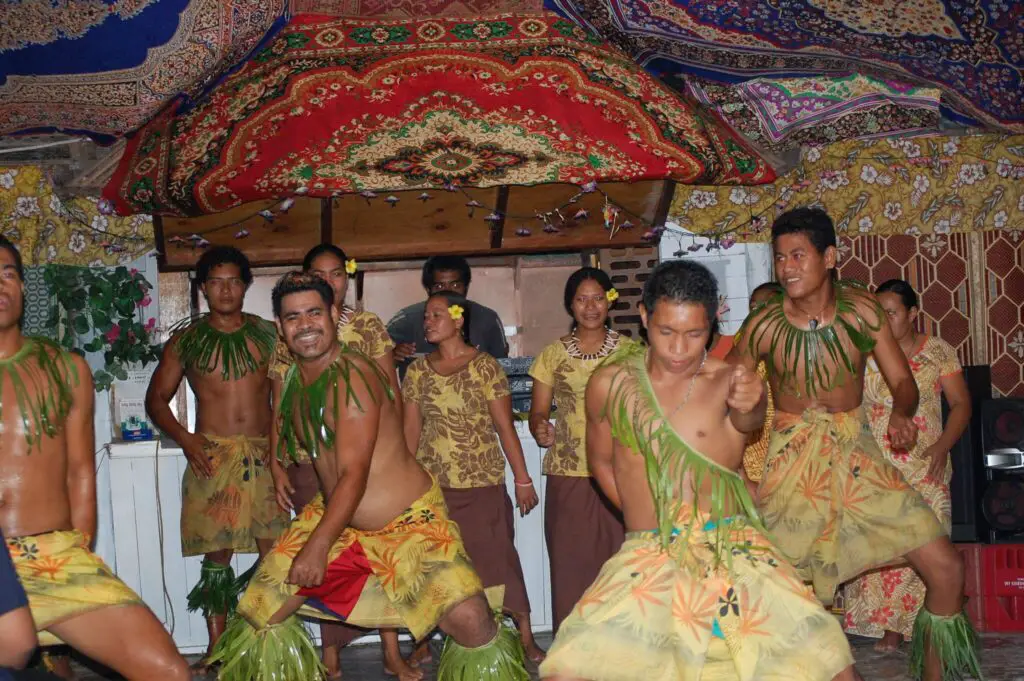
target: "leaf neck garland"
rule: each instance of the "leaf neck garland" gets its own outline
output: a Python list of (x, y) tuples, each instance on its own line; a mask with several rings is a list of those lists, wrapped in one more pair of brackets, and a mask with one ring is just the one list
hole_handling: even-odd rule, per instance
[[(340, 404), (339, 399), (343, 399), (345, 404), (353, 404), (362, 411), (362, 407), (353, 387), (353, 380), (361, 381), (375, 402), (376, 397), (370, 380), (376, 380), (385, 389), (388, 400), (394, 400), (394, 395), (387, 377), (375, 361), (345, 344), (339, 344), (338, 355), (312, 383), (305, 386), (297, 363), (292, 364), (285, 375), (279, 409), (279, 439), (277, 456), (283, 460), (282, 450), (294, 461), (299, 461), (299, 452), (304, 448), (314, 460), (321, 454), (321, 444), (328, 449), (334, 448), (336, 433), (327, 423), (325, 417), (328, 406)], [(357, 362), (357, 358), (362, 360), (371, 368), (368, 372)], [(344, 382), (344, 396), (339, 398), (340, 386)]]
[[(205, 374), (211, 373), (220, 364), (223, 381), (238, 380), (264, 367), (272, 356), (277, 338), (276, 329), (273, 324), (257, 316), (243, 313), (243, 324), (239, 329), (229, 332), (218, 330), (209, 321), (209, 313), (184, 320), (173, 327), (171, 333), (175, 343), (175, 349), (183, 366)], [(250, 339), (259, 351), (259, 358), (254, 357), (249, 345)]]
[[(776, 379), (780, 392), (800, 398), (816, 398), (819, 393), (832, 391), (843, 386), (848, 378), (855, 376), (858, 370), (857, 362), (844, 342), (846, 337), (861, 354), (871, 353), (875, 345), (874, 334), (881, 329), (884, 312), (877, 300), (859, 282), (835, 281), (835, 314), (832, 322), (812, 330), (798, 328), (788, 320), (784, 307), (784, 293), (777, 293), (762, 305), (754, 309), (736, 336), (735, 345), (747, 344), (745, 351), (755, 358), (762, 355), (763, 342), (767, 337), (769, 345), (765, 360), (770, 375)], [(865, 304), (873, 308), (877, 320), (873, 323), (861, 314), (859, 307)]]
[[(727, 519), (743, 515), (745, 523), (766, 534), (753, 501), (740, 475), (711, 460), (693, 448), (676, 432), (663, 412), (655, 394), (646, 367), (647, 345), (637, 342), (627, 341), (601, 364), (619, 369), (613, 375), (605, 409), (613, 436), (623, 445), (643, 457), (649, 486), (653, 498), (658, 528), (658, 538), (663, 550), (667, 551), (677, 534), (688, 541), (696, 523), (701, 521), (715, 550), (716, 561), (731, 560), (734, 544), (731, 538), (734, 528)], [(709, 513), (700, 512), (706, 484), (710, 488)], [(693, 488), (693, 500), (684, 499), (684, 484)], [(693, 513), (686, 513), (684, 507), (692, 503)]]
[[(0, 392), (9, 381), (13, 389), (16, 405), (20, 415), (27, 442), (30, 449), (39, 445), (44, 437), (55, 437), (61, 430), (73, 403), (73, 387), (78, 385), (79, 378), (78, 371), (70, 354), (62, 348), (48, 339), (33, 337), (26, 337), (21, 348), (11, 358), (0, 360)], [(0, 401), (0, 423), (4, 417), (2, 400)]]

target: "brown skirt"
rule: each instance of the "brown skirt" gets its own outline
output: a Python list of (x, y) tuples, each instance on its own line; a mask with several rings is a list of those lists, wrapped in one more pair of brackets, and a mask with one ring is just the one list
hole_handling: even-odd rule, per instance
[(620, 514), (599, 490), (595, 480), (590, 477), (579, 477), (548, 475), (546, 483), (545, 518), (545, 535), (550, 564), (553, 628), (555, 632), (597, 576), (603, 564), (619, 550), (624, 540), (624, 527)]
[(514, 544), (514, 508), (503, 484), (485, 487), (460, 489), (452, 488), (442, 488), (450, 518), (459, 526), (466, 551), (485, 588), (500, 585), (505, 585), (504, 609), (509, 612), (527, 614), (530, 610), (520, 559)]
[[(289, 466), (287, 470), (289, 480), (294, 490), (292, 500), (295, 510), (299, 511), (315, 497), (320, 491), (319, 481), (313, 463), (305, 462)], [(354, 640), (370, 632), (342, 623), (321, 621), (320, 625), (322, 644), (323, 648), (334, 647), (345, 647)]]

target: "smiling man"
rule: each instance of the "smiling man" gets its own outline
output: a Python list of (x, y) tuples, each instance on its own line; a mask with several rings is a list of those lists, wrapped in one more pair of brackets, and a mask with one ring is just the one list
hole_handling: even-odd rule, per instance
[[(229, 562), (234, 552), (265, 554), (276, 537), (287, 526), (288, 515), (278, 507), (268, 463), (268, 439), (271, 417), (269, 365), (277, 336), (272, 323), (242, 312), (245, 294), (252, 281), (250, 265), (243, 253), (231, 247), (216, 247), (203, 254), (197, 265), (197, 281), (211, 312), (175, 327), (152, 377), (146, 397), (146, 409), (156, 425), (181, 447), (188, 461), (182, 484), (181, 538), (183, 556), (205, 555), (200, 580), (188, 597), (189, 610), (201, 610), (207, 619), (210, 651), (226, 626), (226, 617), (234, 605), (239, 588)], [(196, 433), (190, 433), (176, 418), (168, 405), (185, 377), (196, 396)]]
[(926, 600), (915, 624), (911, 674), (931, 681), (968, 675), (980, 678), (973, 631), (962, 610), (964, 575), (961, 559), (925, 501), (886, 459), (875, 441), (861, 407), (866, 359), (872, 353), (894, 399), (887, 433), (894, 449), (913, 447), (918, 429), (913, 420), (919, 393), (905, 357), (876, 298), (860, 285), (834, 279), (837, 257), (836, 236), (831, 218), (821, 209), (801, 208), (780, 215), (771, 228), (776, 277), (784, 289), (751, 312), (737, 336), (730, 360), (752, 369), (761, 361), (765, 361), (776, 412), (759, 494), (765, 526), (823, 603), (831, 604), (838, 585), (868, 570), (904, 559), (918, 571), (927, 587)]
[[(239, 617), (230, 625), (213, 657), (224, 664), (220, 681), (268, 681), (272, 679), (320, 679), (320, 665), (303, 626), (294, 614), (344, 622), (367, 628), (405, 627), (419, 640), (438, 626), (450, 636), (440, 660), (439, 680), (526, 681), (522, 649), (516, 632), (495, 623), (481, 583), (464, 549), (456, 523), (449, 521), (441, 489), (418, 463), (406, 444), (400, 415), (388, 379), (373, 360), (337, 340), (338, 313), (330, 285), (318, 277), (296, 272), (283, 276), (271, 295), (280, 333), (296, 361), (284, 376), (277, 426), (280, 442), (278, 455), (294, 457), (303, 449), (312, 458), (322, 493), (302, 509), (259, 566), (238, 606)], [(421, 678), (421, 671), (399, 670), (400, 680)]]

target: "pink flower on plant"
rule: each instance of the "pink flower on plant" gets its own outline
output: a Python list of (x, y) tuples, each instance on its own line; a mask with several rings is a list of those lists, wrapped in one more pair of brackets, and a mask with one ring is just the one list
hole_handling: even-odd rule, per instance
[(145, 295), (143, 299), (137, 302), (136, 304), (138, 308), (144, 308), (149, 306), (152, 302), (150, 295)]
[(144, 327), (147, 332), (155, 329), (156, 323), (156, 319), (152, 317), (149, 318)]
[(130, 271), (130, 275), (135, 276), (139, 272), (137, 268), (131, 268)]
[(121, 329), (119, 325), (115, 324), (105, 335), (106, 340), (111, 344), (117, 341), (121, 333)]

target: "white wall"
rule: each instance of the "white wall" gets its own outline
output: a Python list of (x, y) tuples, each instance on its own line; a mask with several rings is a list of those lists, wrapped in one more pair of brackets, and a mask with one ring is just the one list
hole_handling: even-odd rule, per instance
[[(771, 279), (771, 250), (769, 244), (755, 243), (737, 243), (726, 249), (706, 250), (709, 239), (699, 236), (695, 236), (670, 221), (666, 227), (659, 246), (659, 257), (661, 261), (676, 259), (675, 252), (683, 251), (681, 258), (695, 260), (707, 266), (718, 280), (720, 294), (725, 295), (729, 310), (722, 317), (722, 332), (727, 335), (735, 333), (749, 311), (749, 294), (757, 286)], [(701, 246), (700, 250), (691, 252), (687, 249), (693, 244)]]
[[(110, 391), (96, 392), (94, 420), (97, 479), (97, 531), (94, 548), (96, 553), (116, 571), (116, 553), (114, 547), (110, 468), (109, 451), (108, 447), (113, 440), (113, 418)], [(157, 288), (158, 282), (156, 259), (146, 254), (124, 265), (128, 267), (138, 269), (154, 287), (151, 297), (155, 304), (146, 310), (151, 311), (150, 316), (158, 317), (156, 303), (159, 299)], [(93, 372), (104, 367), (103, 352), (87, 353), (86, 358)]]

